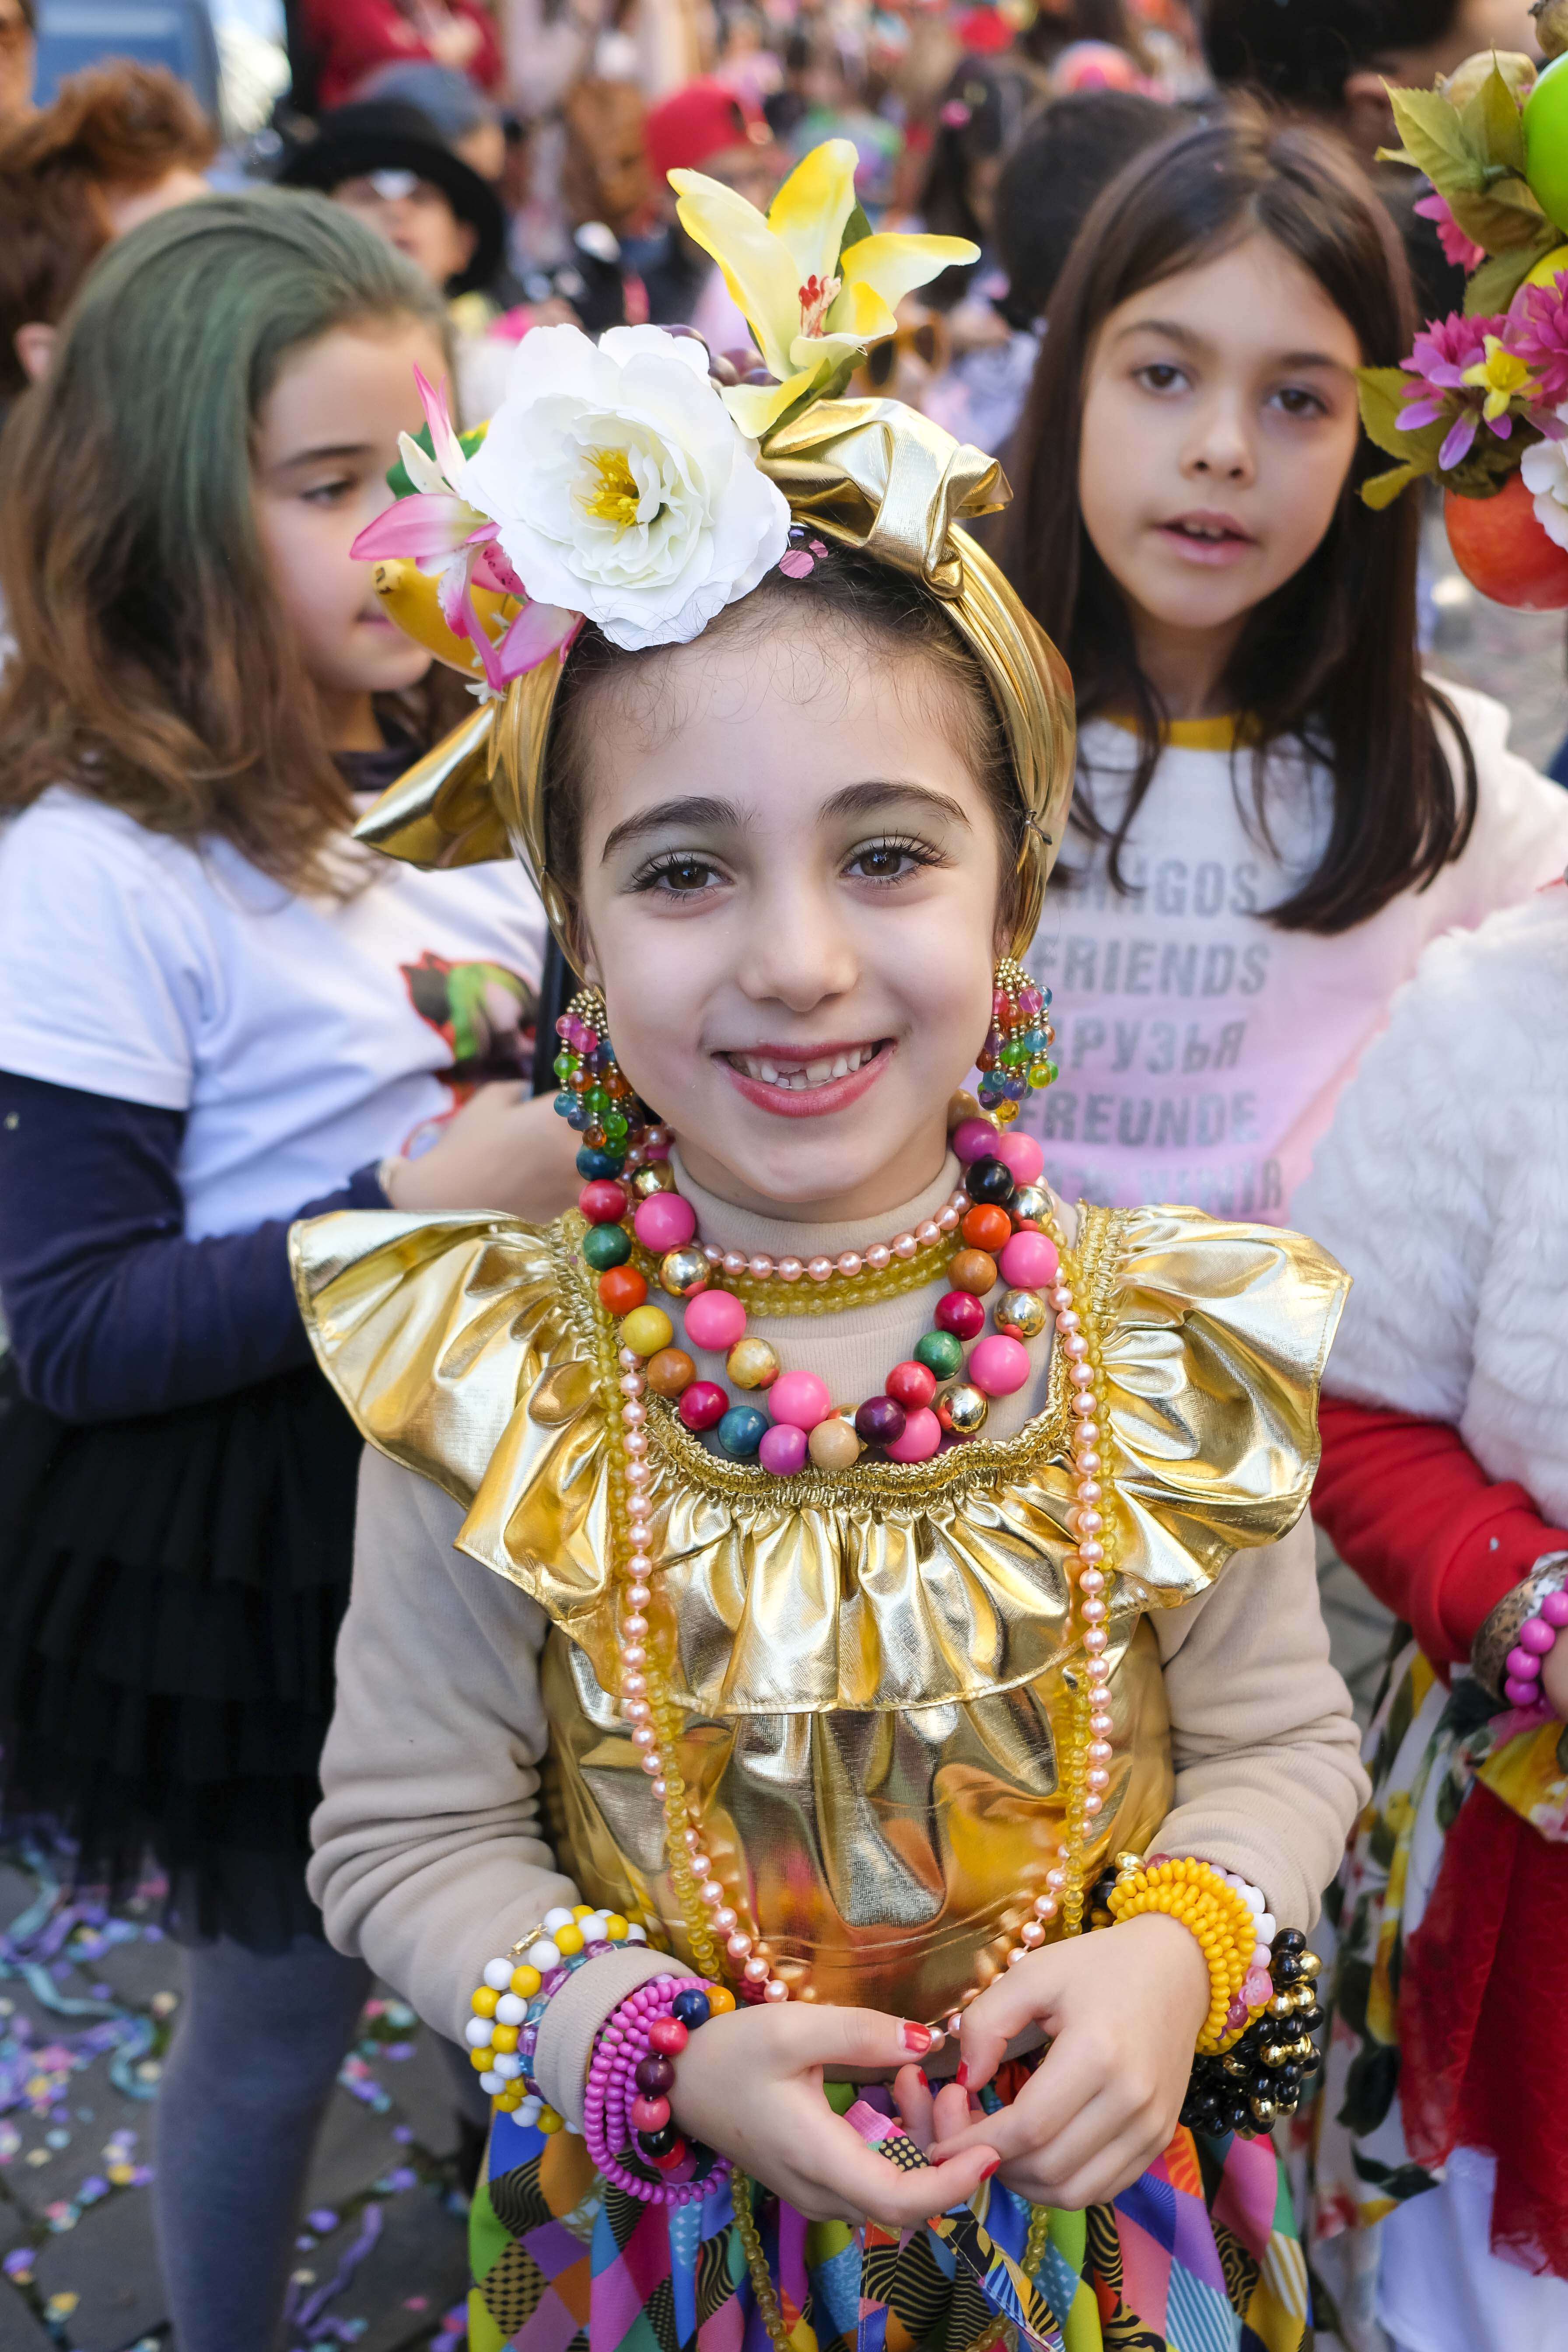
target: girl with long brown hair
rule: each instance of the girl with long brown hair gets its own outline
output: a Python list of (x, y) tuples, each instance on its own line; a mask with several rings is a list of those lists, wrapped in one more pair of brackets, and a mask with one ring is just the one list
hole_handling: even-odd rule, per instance
[(0, 1288), (11, 1340), (0, 1424), (0, 1714), (8, 1803), (53, 1814), (74, 1838), (87, 1884), (134, 1877), (149, 1848), (168, 1879), (170, 1928), (189, 1948), (189, 1996), (160, 2091), (157, 2210), (173, 2316), (186, 2352), (269, 2352), (280, 2312), (295, 2210), (310, 2140), (369, 1981), (326, 1946), (303, 1876), (349, 1568), (359, 1440), (309, 1358), (284, 1249), (299, 1208), (548, 1202), (553, 1148), (519, 1085), (544, 938), (538, 898), (520, 877), (379, 871), (347, 841), (357, 796), (393, 782), (444, 719), (422, 655), (384, 620), (352, 541), (388, 499), (385, 474), (420, 414), (413, 370), (444, 371), (439, 300), (394, 251), (340, 209), (312, 197), (269, 195), (201, 199), (130, 234), (97, 265), (65, 326), (48, 383), (24, 397), (7, 432), (0, 571), (16, 640), (0, 718)]
[(1529, 896), (1568, 860), (1568, 801), (1507, 747), (1507, 714), (1489, 698), (1425, 678), (1415, 646), (1416, 505), (1373, 512), (1359, 493), (1380, 460), (1359, 434), (1356, 369), (1396, 364), (1410, 349), (1415, 323), (1398, 238), (1354, 163), (1322, 134), (1248, 113), (1191, 130), (1137, 157), (1098, 201), (1059, 278), (1017, 448), (1005, 561), (1022, 596), (1068, 656), (1077, 688), (1081, 751), (1066, 857), (1075, 881), (1035, 945), (1031, 970), (1054, 992), (1062, 1079), (1024, 1109), (1055, 1181), (1097, 1201), (1193, 1200), (1212, 1213), (1281, 1221), (1358, 1056), (1431, 937)]

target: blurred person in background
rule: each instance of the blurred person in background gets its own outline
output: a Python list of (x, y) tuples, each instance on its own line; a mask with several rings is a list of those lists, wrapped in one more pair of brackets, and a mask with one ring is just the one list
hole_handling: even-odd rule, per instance
[(679, 226), (667, 174), (675, 168), (697, 170), (721, 182), (765, 212), (789, 165), (761, 110), (725, 86), (710, 79), (697, 79), (648, 110), (646, 127), (647, 162), (659, 216), (659, 227), (630, 253), (647, 290), (649, 320), (658, 324), (693, 323), (714, 352), (743, 347), (751, 342), (750, 331), (729, 296), (718, 269)]
[(6, 128), (31, 112), (36, 66), (36, 0), (0, 0), (0, 128)]
[(204, 175), (216, 151), (216, 135), (187, 87), (162, 68), (126, 63), (91, 69), (65, 80), (51, 106), (0, 129), (0, 401), (7, 404), (48, 367), (58, 324), (93, 260), (115, 238), (152, 215), (205, 193)]
[(1000, 289), (988, 305), (1005, 338), (974, 343), (920, 404), (955, 435), (1005, 458), (1032, 378), (1051, 292), (1072, 243), (1100, 193), (1138, 152), (1169, 135), (1184, 120), (1180, 110), (1142, 93), (1108, 89), (1060, 97), (1034, 110), (1001, 163), (986, 230)]
[(278, 175), (279, 186), (316, 191), (346, 208), (409, 259), (430, 286), (445, 296), (451, 314), (458, 412), (464, 425), (479, 424), (499, 404), (512, 345), (534, 317), (513, 320), (510, 334), (492, 337), (489, 328), (515, 307), (516, 289), (505, 275), (506, 220), (496, 189), (447, 145), (418, 108), (387, 100), (372, 99), (324, 113), (316, 136), (288, 155)]
[(1385, 83), (1427, 89), (1473, 54), (1492, 47), (1535, 56), (1536, 45), (1527, 0), (1209, 0), (1204, 22), (1204, 51), (1215, 80), (1222, 89), (1247, 88), (1347, 139), (1372, 173), (1382, 201), (1401, 231), (1422, 317), (1443, 317), (1464, 307), (1465, 273), (1445, 258), (1435, 224), (1413, 209), (1430, 193), (1429, 183), (1405, 168), (1377, 164), (1377, 150), (1400, 145)]
[(353, 817), (474, 706), (387, 618), (353, 543), (390, 500), (385, 474), (422, 416), (414, 371), (445, 373), (446, 310), (428, 281), (342, 205), (269, 192), (207, 198), (146, 223), (101, 258), (70, 311), (50, 373), (7, 425), (0, 564), (18, 644), (0, 697), (0, 1272), (14, 1350), (0, 1371), (0, 1760), (14, 1809), (53, 1816), (74, 1840), (83, 1884), (136, 1885), (150, 1846), (168, 1881), (166, 1926), (186, 1948), (187, 1996), (159, 2086), (154, 2210), (180, 2352), (274, 2352), (311, 2139), (370, 1986), (364, 1969), (328, 1947), (302, 1874), (351, 1558), (360, 1438), (311, 1364), (291, 1285), (285, 1235), (301, 1205), (412, 1211), (482, 1203), (546, 1215), (567, 1198), (573, 1142), (547, 1102), (525, 1100), (545, 922), (536, 894), (515, 865), (424, 875), (353, 845)]
[(391, 62), (424, 61), (459, 70), (487, 93), (499, 93), (503, 79), (500, 47), (493, 19), (480, 0), (302, 0), (301, 32), (310, 53), (317, 104), (330, 111), (352, 99), (370, 74)]
[(354, 93), (356, 100), (390, 102), (418, 109), (447, 148), (500, 193), (507, 169), (508, 140), (500, 108), (460, 70), (416, 60), (386, 64), (369, 74)]

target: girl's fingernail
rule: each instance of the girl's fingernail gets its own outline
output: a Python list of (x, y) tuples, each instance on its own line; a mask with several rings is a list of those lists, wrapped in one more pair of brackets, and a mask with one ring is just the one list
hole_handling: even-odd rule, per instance
[(932, 2039), (931, 2030), (922, 2023), (903, 2020), (900, 2028), (901, 2040), (905, 2048), (917, 2054), (923, 2054), (930, 2048)]
[(960, 2087), (967, 2087), (968, 2073), (966, 2063), (961, 2061), (954, 2073), (953, 2080)]
[(994, 2160), (984, 2168), (981, 2176), (982, 2180), (987, 2179), (999, 2169), (1001, 2160), (998, 2158)]

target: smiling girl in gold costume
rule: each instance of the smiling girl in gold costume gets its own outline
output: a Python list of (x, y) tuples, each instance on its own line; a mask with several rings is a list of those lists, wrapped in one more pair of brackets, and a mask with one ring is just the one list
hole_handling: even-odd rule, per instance
[[(389, 607), (496, 688), (468, 730), (366, 821), (384, 847), (433, 866), (519, 851), (588, 988), (563, 1023), (561, 1107), (584, 1134), (582, 1208), (542, 1232), (503, 1217), (334, 1217), (295, 1231), (297, 1282), (320, 1358), (370, 1442), (312, 1881), (331, 1930), (471, 2050), (498, 2110), (473, 2227), (475, 2347), (968, 2346), (1013, 2327), (1036, 2346), (1298, 2347), (1307, 2327), (1305, 2274), (1268, 2132), (1315, 2063), (1309, 1927), (1363, 1790), (1348, 1702), (1328, 1661), (1303, 1512), (1316, 1459), (1314, 1393), (1344, 1286), (1337, 1266), (1295, 1236), (1169, 1209), (1071, 1212), (1037, 1183), (1038, 1150), (1007, 1130), (1018, 1097), (1052, 1076), (1047, 1009), (1019, 971), (1062, 829), (1073, 761), (1068, 681), (1054, 651), (962, 527), (1007, 497), (996, 466), (894, 404), (838, 396), (901, 294), (954, 257), (950, 241), (871, 236), (855, 213), (850, 148), (809, 156), (763, 219), (712, 183), (677, 173), (686, 226), (721, 259), (772, 379), (717, 387), (700, 345), (646, 330), (530, 336), (485, 441), (459, 447), (436, 399), (407, 498), (371, 540)], [(990, 1121), (953, 1096), (978, 1052)]]

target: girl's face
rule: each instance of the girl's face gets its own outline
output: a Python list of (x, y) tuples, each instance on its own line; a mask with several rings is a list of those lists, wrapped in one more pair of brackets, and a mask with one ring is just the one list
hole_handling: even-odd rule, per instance
[(408, 688), (425, 675), (431, 658), (382, 614), (373, 586), (373, 567), (353, 560), (350, 551), (357, 536), (391, 501), (384, 475), (397, 458), (399, 433), (417, 431), (423, 419), (413, 371), (418, 366), (433, 383), (445, 373), (445, 354), (429, 325), (406, 318), (341, 327), (297, 352), (283, 367), (258, 420), (253, 462), (253, 509), (274, 592), (296, 628), (332, 750), (372, 748), (377, 740), (369, 697)]
[(1128, 601), (1139, 638), (1167, 631), (1217, 639), (1226, 655), (1249, 611), (1294, 575), (1328, 531), (1356, 446), (1359, 426), (1354, 372), (1363, 359), (1353, 330), (1314, 278), (1273, 240), (1259, 233), (1220, 257), (1152, 284), (1113, 310), (1101, 324), (1086, 368), (1079, 483), (1080, 509), (1091, 542)]
[(1001, 849), (992, 813), (961, 751), (951, 688), (886, 648), (770, 619), (770, 625), (680, 649), (650, 675), (600, 689), (584, 718), (591, 740), (582, 833), (580, 907), (589, 977), (603, 986), (617, 1061), (634, 1086), (675, 1129), (692, 1176), (730, 1201), (776, 1213), (844, 1220), (896, 1210), (938, 1174), (945, 1148), (947, 1098), (965, 1076), (989, 1024)]

